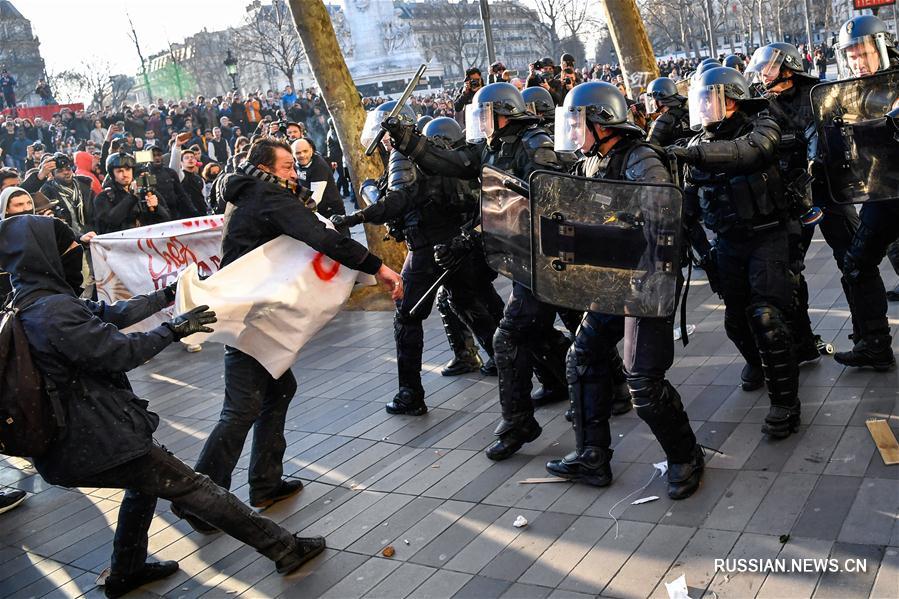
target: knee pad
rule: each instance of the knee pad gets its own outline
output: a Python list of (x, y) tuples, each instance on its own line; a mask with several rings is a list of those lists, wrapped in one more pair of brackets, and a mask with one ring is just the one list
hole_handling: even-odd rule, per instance
[(494, 357), (498, 367), (502, 367), (515, 362), (519, 348), (521, 337), (517, 332), (499, 327), (496, 331), (493, 340)]
[(627, 381), (628, 388), (630, 392), (633, 405), (638, 416), (644, 419), (653, 417), (663, 412), (671, 405), (680, 406), (680, 396), (667, 380), (661, 378), (641, 377), (629, 377)]
[(782, 312), (777, 308), (769, 304), (756, 304), (747, 308), (747, 315), (752, 329), (757, 339), (758, 346), (770, 349), (790, 346), (790, 332)]

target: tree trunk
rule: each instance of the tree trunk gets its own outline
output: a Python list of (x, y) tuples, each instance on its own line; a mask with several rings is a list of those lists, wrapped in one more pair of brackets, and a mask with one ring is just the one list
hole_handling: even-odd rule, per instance
[[(378, 154), (366, 157), (359, 141), (366, 115), (337, 40), (328, 12), (322, 0), (288, 0), (298, 35), (304, 48), (310, 69), (322, 96), (334, 121), (335, 128), (349, 166), (354, 189), (358, 191), (365, 179), (377, 179), (383, 171), (384, 166)], [(370, 251), (382, 258), (387, 265), (397, 271), (401, 269), (406, 253), (404, 245), (391, 241), (383, 241), (383, 226), (365, 225), (366, 236)], [(379, 287), (357, 287), (347, 306), (356, 309), (394, 310), (394, 306), (388, 294)], [(364, 202), (360, 193), (355, 196)]]
[(629, 96), (635, 100), (651, 81), (659, 76), (659, 71), (653, 50), (635, 0), (603, 0), (602, 5), (611, 38), (616, 51)]

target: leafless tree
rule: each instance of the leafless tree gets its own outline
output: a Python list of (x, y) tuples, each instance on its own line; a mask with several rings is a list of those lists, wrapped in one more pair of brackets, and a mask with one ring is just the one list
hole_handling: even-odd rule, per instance
[(583, 0), (534, 0), (534, 4), (540, 19), (540, 26), (543, 31), (543, 50), (557, 61), (563, 50), (564, 40), (576, 38), (582, 40), (588, 35), (596, 30), (600, 23), (598, 16), (599, 12), (594, 4)]
[(298, 68), (305, 62), (304, 52), (295, 29), (289, 8), (283, 0), (275, 0), (269, 5), (263, 5), (257, 0), (249, 6), (244, 26), (235, 30), (235, 49), (241, 62), (274, 68), (285, 76), (291, 86), (295, 88), (295, 79)]
[(433, 55), (443, 64), (452, 75), (461, 76), (468, 66), (479, 64), (486, 54), (483, 32), (480, 26), (480, 16), (477, 2), (446, 2), (442, 0), (427, 0), (413, 5), (417, 20), (425, 26), (422, 30), (416, 31), (427, 60)]

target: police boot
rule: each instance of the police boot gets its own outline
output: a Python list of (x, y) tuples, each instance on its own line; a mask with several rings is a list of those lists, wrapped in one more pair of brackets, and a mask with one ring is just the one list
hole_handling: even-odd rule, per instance
[(396, 395), (391, 402), (386, 405), (385, 409), (390, 414), (418, 416), (426, 414), (428, 410), (427, 406), (424, 401), (424, 395), (423, 391), (405, 387), (401, 387)]
[(884, 335), (869, 335), (856, 341), (852, 350), (845, 352), (838, 352), (834, 354), (834, 360), (842, 365), (856, 368), (871, 367), (878, 371), (886, 371), (892, 369), (896, 363), (891, 344), (891, 337), (888, 333)]
[(485, 452), (488, 458), (495, 461), (502, 461), (512, 456), (526, 443), (536, 440), (542, 432), (542, 428), (536, 420), (531, 415), (526, 421), (512, 422), (505, 420), (501, 421), (494, 433), (498, 438)]
[(800, 403), (798, 397), (798, 370), (788, 327), (778, 309), (765, 303), (749, 307), (747, 312), (760, 354), (771, 407), (762, 429), (763, 434), (776, 438), (785, 438), (797, 430), (799, 422)]
[(576, 450), (560, 459), (548, 461), (545, 466), (549, 473), (564, 479), (600, 487), (608, 486), (612, 480), (610, 462), (613, 452), (610, 448), (610, 435), (608, 419), (612, 393), (608, 382), (598, 381), (592, 383), (581, 380), (575, 380), (569, 386), (571, 402), (572, 419), (576, 442)]
[(535, 407), (541, 407), (567, 399), (567, 391), (564, 387), (556, 386), (549, 387), (542, 384), (530, 394), (531, 399)]
[(693, 450), (692, 459), (685, 463), (669, 463), (667, 472), (668, 484), (668, 495), (671, 499), (678, 500), (690, 497), (699, 488), (704, 468), (704, 454), (701, 446), (697, 444)]
[(899, 283), (893, 289), (886, 292), (886, 296), (889, 301), (899, 301)]
[(483, 365), (474, 342), (473, 335), (452, 310), (448, 301), (442, 301), (438, 298), (437, 306), (441, 317), (449, 345), (454, 353), (453, 359), (447, 363), (441, 371), (441, 376), (456, 376), (477, 371)]

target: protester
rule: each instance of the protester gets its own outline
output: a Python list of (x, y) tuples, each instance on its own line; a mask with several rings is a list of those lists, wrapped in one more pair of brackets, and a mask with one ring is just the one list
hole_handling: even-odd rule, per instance
[(313, 193), (313, 199), (317, 200), (317, 212), (327, 219), (336, 214), (345, 215), (345, 208), (333, 176), (334, 174), (331, 166), (317, 151), (316, 146), (312, 140), (307, 138), (302, 138), (293, 142), (291, 147), (295, 158), (299, 181), (302, 185), (311, 189)]

